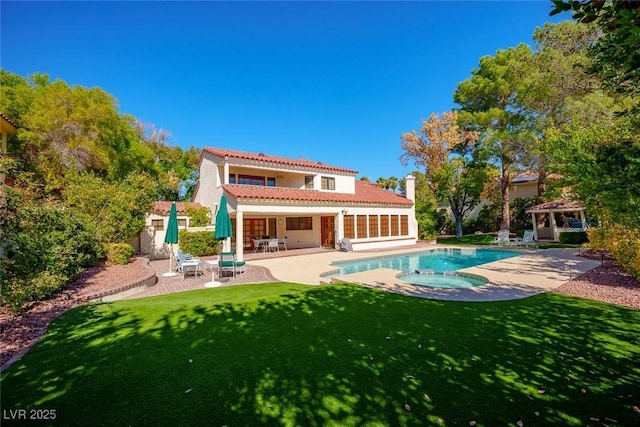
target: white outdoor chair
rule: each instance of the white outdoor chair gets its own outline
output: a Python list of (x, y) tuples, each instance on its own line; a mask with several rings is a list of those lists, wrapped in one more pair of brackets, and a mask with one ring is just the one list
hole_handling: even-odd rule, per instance
[(279, 240), (277, 239), (270, 239), (268, 242), (268, 248), (269, 252), (274, 251), (279, 251)]
[(178, 272), (182, 273), (182, 280), (192, 271), (195, 277), (203, 274), (203, 264), (200, 259), (189, 254), (185, 254), (182, 250), (178, 249), (177, 252), (177, 268)]
[(279, 240), (278, 244), (284, 248), (286, 250), (288, 250), (286, 243), (286, 238), (287, 240), (288, 236), (285, 236), (283, 239)]

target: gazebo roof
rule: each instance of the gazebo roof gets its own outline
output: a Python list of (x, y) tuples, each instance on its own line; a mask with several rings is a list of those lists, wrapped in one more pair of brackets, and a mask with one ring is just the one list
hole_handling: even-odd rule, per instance
[(547, 202), (530, 207), (526, 212), (528, 213), (535, 212), (548, 212), (555, 211), (553, 212), (572, 211), (581, 211), (585, 209), (584, 205), (582, 202), (565, 199), (558, 199), (553, 201)]

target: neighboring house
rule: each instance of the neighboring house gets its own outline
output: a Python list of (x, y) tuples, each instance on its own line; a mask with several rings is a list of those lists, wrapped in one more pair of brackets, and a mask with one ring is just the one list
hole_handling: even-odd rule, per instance
[(523, 173), (517, 175), (511, 180), (510, 197), (511, 200), (522, 198), (530, 198), (538, 196), (538, 173)]
[[(8, 135), (11, 135), (16, 133), (18, 127), (15, 123), (2, 113), (0, 113), (0, 137), (1, 141), (0, 150), (0, 156), (4, 156), (8, 151), (8, 143), (7, 139)], [(3, 196), (5, 191), (4, 186), (8, 184), (8, 179), (5, 174), (0, 171), (0, 198), (4, 197)]]
[[(130, 241), (136, 253), (147, 254), (151, 259), (164, 258), (169, 258), (169, 246), (164, 242), (172, 201), (160, 201), (154, 202), (146, 218), (146, 229)], [(198, 208), (202, 207), (199, 203), (187, 202), (176, 202), (179, 230), (188, 229), (195, 231), (196, 229), (190, 227), (189, 220), (186, 210), (187, 206)], [(202, 230), (207, 229), (199, 226), (196, 230)], [(213, 230), (213, 226), (209, 229)]]
[(323, 247), (338, 249), (342, 238), (349, 238), (354, 250), (411, 245), (417, 242), (417, 222), (415, 218), (415, 178), (411, 176), (406, 177), (406, 197), (380, 188), (375, 184), (354, 179), (358, 171), (303, 159), (298, 159), (219, 148), (207, 147), (202, 152), (199, 163), (200, 178), (193, 197), (194, 201), (210, 208), (214, 219), (222, 193), (226, 194), (228, 207), (234, 230), (234, 235), (231, 244), (239, 259), (243, 259), (244, 251), (253, 250), (252, 237), (268, 236), (286, 240), (287, 248)]
[[(521, 198), (529, 198), (537, 196), (538, 190), (537, 186), (538, 174), (534, 173), (521, 173), (512, 178), (510, 189), (510, 200)], [(467, 217), (472, 218), (476, 218), (484, 206), (490, 205), (494, 202), (483, 198), (477, 206), (468, 213)], [(452, 218), (453, 218), (449, 204), (440, 204), (437, 209), (443, 209), (449, 213)]]

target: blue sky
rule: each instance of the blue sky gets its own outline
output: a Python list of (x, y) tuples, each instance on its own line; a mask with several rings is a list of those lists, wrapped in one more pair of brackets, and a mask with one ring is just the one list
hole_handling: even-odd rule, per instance
[(567, 14), (549, 18), (551, 1), (310, 2), (17, 2), (1, 1), (1, 68), (24, 76), (38, 71), (75, 85), (103, 88), (118, 100), (120, 111), (171, 132), (170, 144), (185, 148), (215, 146), (319, 161), (360, 171), (358, 177), (402, 177), (416, 168), (400, 166), (400, 134), (420, 127), (420, 120), (455, 107), (452, 95), (458, 83), (468, 78), (482, 56), (523, 43), (531, 44), (534, 28), (571, 17)]

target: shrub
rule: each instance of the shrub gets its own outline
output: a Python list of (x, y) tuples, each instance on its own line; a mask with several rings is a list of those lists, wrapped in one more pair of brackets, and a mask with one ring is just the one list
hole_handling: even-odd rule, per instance
[(588, 237), (589, 243), (589, 247), (594, 250), (602, 251), (606, 250), (606, 238), (607, 240), (605, 229), (602, 227), (595, 227), (589, 228), (586, 232)]
[(183, 252), (191, 254), (194, 256), (198, 256), (215, 255), (219, 246), (219, 242), (214, 237), (214, 232), (210, 231), (190, 232), (182, 229), (179, 233), (179, 242), (180, 248)]
[(511, 229), (518, 230), (524, 230), (533, 228), (531, 215), (526, 213), (526, 210), (537, 204), (536, 196), (529, 198), (519, 198), (513, 199), (510, 203)]
[(473, 225), (474, 230), (469, 232), (481, 231), (486, 232), (484, 233), (497, 231), (499, 229), (501, 210), (501, 204), (498, 202), (483, 206), (479, 212), (474, 224)]
[(438, 210), (436, 217), (436, 229), (439, 234), (455, 234), (455, 224), (453, 220), (445, 209)]
[(4, 258), (0, 264), (0, 301), (3, 306), (8, 306), (15, 310), (20, 310), (24, 302), (46, 298), (63, 288), (66, 282), (95, 261), (98, 251), (98, 246), (95, 230), (87, 216), (77, 212), (73, 213), (64, 207), (53, 203), (37, 203), (22, 199), (19, 194), (8, 190), (6, 209), (12, 220), (10, 226), (2, 227), (2, 245), (4, 252)]
[(188, 205), (186, 208), (186, 212), (190, 219), (189, 225), (192, 227), (201, 227), (205, 226), (211, 222), (211, 212), (208, 207), (204, 207), (198, 208)]
[(637, 279), (640, 280), (640, 230), (629, 226), (617, 224), (608, 224), (610, 225), (589, 229), (590, 247), (596, 250), (604, 250), (609, 251), (618, 264)]
[(586, 232), (582, 231), (578, 232), (559, 232), (559, 242), (563, 244), (578, 244), (587, 243), (589, 240)]
[(134, 248), (130, 244), (126, 243), (113, 243), (107, 245), (106, 255), (108, 263), (114, 264), (118, 264), (123, 265), (127, 264), (134, 253)]

